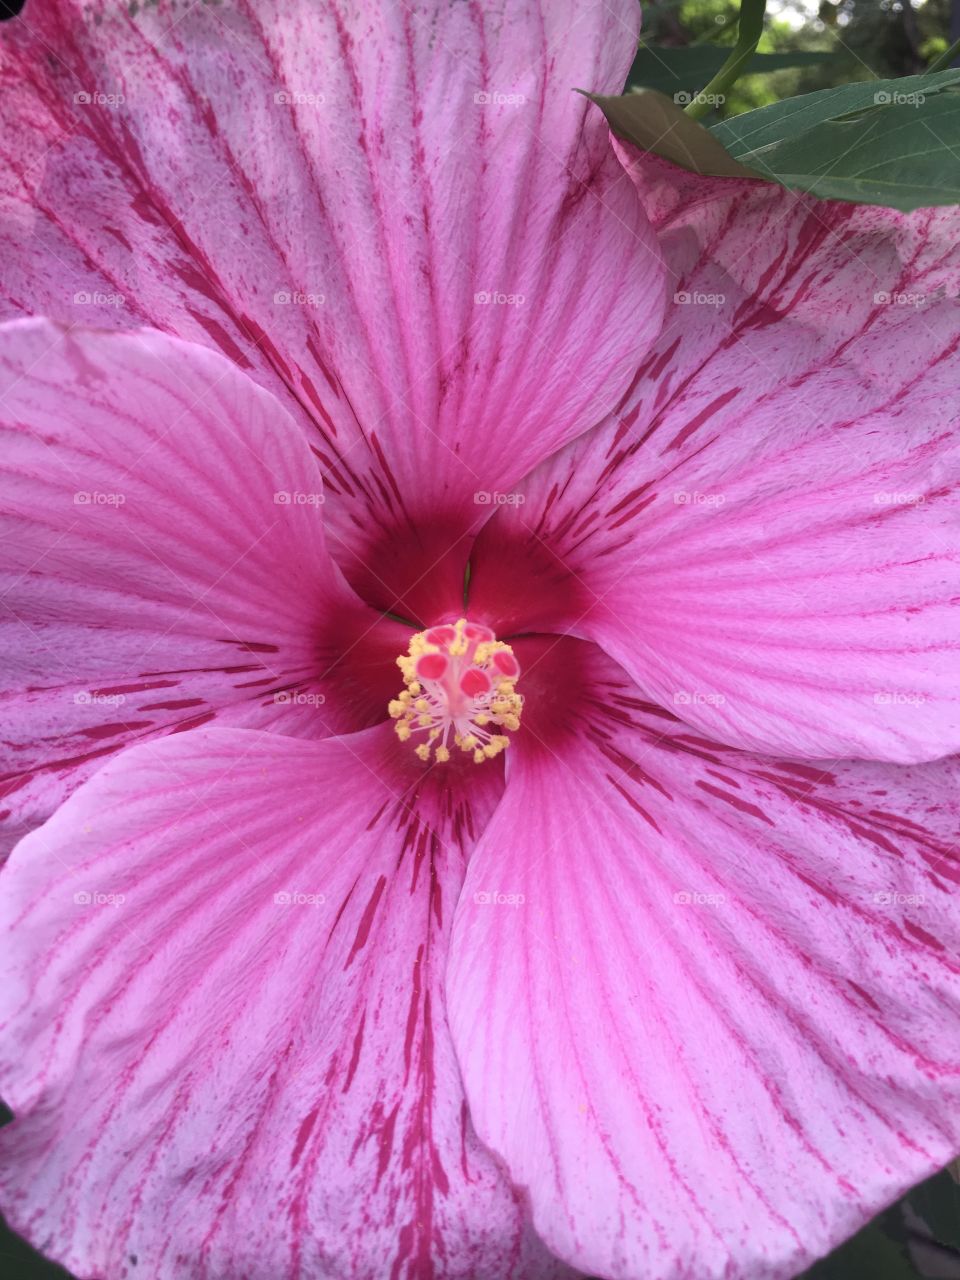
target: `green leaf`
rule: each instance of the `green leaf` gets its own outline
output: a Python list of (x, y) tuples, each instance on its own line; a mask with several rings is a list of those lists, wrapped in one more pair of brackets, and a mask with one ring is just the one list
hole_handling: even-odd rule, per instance
[(857, 83), (803, 95), (725, 120), (710, 130), (733, 156), (764, 177), (824, 198), (888, 206), (907, 211), (922, 207), (960, 203), (960, 68), (933, 74)]
[[(720, 70), (731, 48), (713, 45), (667, 46), (648, 44), (641, 45), (628, 76), (628, 87), (638, 86), (655, 89), (671, 97), (678, 93), (689, 93), (704, 86)], [(794, 52), (754, 54), (744, 74), (768, 73), (794, 67), (836, 62), (835, 54), (821, 52), (798, 51)]]
[(686, 113), (670, 98), (654, 90), (642, 90), (621, 96), (601, 96), (586, 94), (604, 113), (612, 131), (620, 138), (692, 172), (711, 176), (756, 178), (762, 176), (733, 159), (712, 133)]
[(934, 1238), (944, 1245), (960, 1250), (960, 1187), (948, 1171), (944, 1171), (917, 1187), (907, 1195), (906, 1201), (927, 1226)]

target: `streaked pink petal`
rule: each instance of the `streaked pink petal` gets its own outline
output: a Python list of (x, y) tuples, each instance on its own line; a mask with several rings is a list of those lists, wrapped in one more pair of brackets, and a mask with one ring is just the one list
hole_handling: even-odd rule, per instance
[(478, 544), (471, 583), (472, 601), (500, 632), (533, 627), (568, 630), (599, 642), (629, 670), (641, 688), (703, 731), (740, 747), (812, 757), (852, 756), (908, 762), (934, 758), (960, 748), (960, 595), (957, 398), (960, 339), (960, 242), (956, 209), (910, 214), (809, 201), (765, 185), (697, 183), (686, 204), (664, 183), (658, 226), (678, 297), (656, 348), (638, 371), (630, 408), (538, 470), (525, 487), (523, 507), (502, 510)]
[(329, 557), (323, 535), (323, 483), (305, 438), (278, 401), (217, 353), (153, 332), (128, 335), (63, 330), (46, 322), (24, 321), (0, 325), (0, 660), (4, 673), (0, 698), (0, 812), (7, 842), (45, 817), (66, 793), (113, 752), (133, 741), (210, 722), (252, 725), (317, 736), (360, 728), (380, 720), (397, 683), (392, 658), (407, 644), (403, 627), (380, 619), (353, 595)]
[(552, 1249), (585, 1272), (623, 1280), (789, 1279), (960, 1150), (960, 1066), (957, 885), (958, 762), (907, 768), (881, 764), (770, 762), (705, 740), (641, 697), (625, 675), (591, 646), (564, 639), (540, 667), (539, 680), (561, 682), (567, 697), (567, 741), (546, 750), (542, 723), (521, 727), (505, 795), (472, 859), (454, 925), (448, 991), (453, 1035), (477, 1132), (530, 1195), (535, 1226)]
[(137, 747), (109, 764), (15, 850), (4, 873), (9, 974), (1, 996), (5, 1029), (3, 1091), (17, 1118), (0, 1136), (5, 1211), (19, 1230), (80, 1275), (138, 1275), (239, 1279), (448, 1276), (546, 1277), (564, 1273), (531, 1233), (518, 1200), (473, 1136), (450, 1044), (440, 980), (465, 856), (497, 799), (501, 775), (496, 769), (439, 787), (383, 727), (317, 744), (246, 731), (206, 730)]
[[(407, 609), (436, 607), (420, 578), (485, 510), (473, 493), (507, 490), (541, 458), (609, 413), (661, 323), (663, 271), (639, 197), (614, 154), (603, 118), (575, 89), (619, 92), (635, 49), (640, 7), (632, 0), (536, 3), (514, 0), (499, 8), (439, 2), (314, 5), (306, 0), (183, 6), (47, 0), (2, 31), (7, 126), (0, 148), (9, 170), (0, 198), (0, 271), (9, 314), (39, 310), (80, 323), (151, 324), (222, 349), (276, 391), (316, 429), (339, 542), (334, 550), (354, 579), (387, 608), (417, 582)], [(462, 546), (444, 584), (458, 599), (467, 547)]]

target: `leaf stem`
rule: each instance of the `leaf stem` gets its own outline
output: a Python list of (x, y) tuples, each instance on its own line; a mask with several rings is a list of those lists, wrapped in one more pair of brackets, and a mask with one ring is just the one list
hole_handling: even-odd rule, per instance
[(742, 74), (757, 48), (763, 28), (766, 0), (742, 0), (738, 23), (737, 41), (730, 55), (717, 73), (683, 110), (694, 119), (699, 119), (707, 115), (717, 101), (722, 101), (726, 92)]

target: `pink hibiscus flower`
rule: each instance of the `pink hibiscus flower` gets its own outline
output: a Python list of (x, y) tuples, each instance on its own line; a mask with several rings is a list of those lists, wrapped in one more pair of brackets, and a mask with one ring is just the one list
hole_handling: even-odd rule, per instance
[(634, 5), (320, 4), (116, 6), (33, 0), (2, 34), (2, 81), (11, 116), (0, 206), (0, 387), (5, 787), (10, 854), (0, 894), (11, 972), (1, 992), (2, 1092), (17, 1117), (0, 1135), (1, 1204), (16, 1229), (83, 1277), (212, 1280), (554, 1277), (791, 1277), (960, 1148), (957, 1030), (957, 656), (957, 216), (822, 205), (761, 183), (696, 180), (612, 145), (600, 114), (571, 89), (617, 92), (636, 44)]

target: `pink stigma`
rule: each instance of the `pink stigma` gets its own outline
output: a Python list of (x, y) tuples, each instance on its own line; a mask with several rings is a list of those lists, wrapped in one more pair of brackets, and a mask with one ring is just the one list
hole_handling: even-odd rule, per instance
[(495, 757), (509, 745), (509, 737), (498, 729), (512, 731), (519, 727), (522, 700), (514, 689), (521, 670), (510, 646), (498, 640), (488, 627), (461, 618), (454, 624), (436, 626), (412, 636), (407, 654), (397, 659), (407, 687), (388, 706), (401, 742), (423, 735), (415, 753), (425, 762), (434, 751), (437, 762), (449, 761), (452, 747), (471, 753), (476, 764)]

